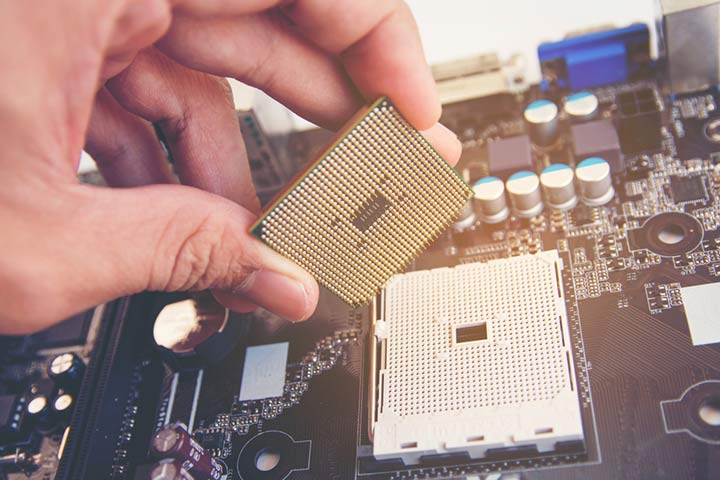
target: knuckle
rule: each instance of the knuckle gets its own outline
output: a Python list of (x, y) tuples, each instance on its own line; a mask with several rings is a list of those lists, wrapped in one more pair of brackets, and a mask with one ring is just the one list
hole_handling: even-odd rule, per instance
[(85, 146), (93, 158), (100, 167), (109, 167), (124, 161), (129, 155), (129, 149), (126, 143), (112, 141), (102, 145), (96, 144)]
[(202, 290), (210, 288), (225, 289), (238, 278), (246, 274), (246, 269), (243, 265), (244, 254), (237, 241), (233, 240), (233, 234), (229, 231), (223, 218), (219, 215), (209, 215), (201, 221), (179, 241), (172, 258), (169, 269), (161, 289), (167, 291), (192, 290)]
[(237, 79), (250, 85), (257, 86), (269, 91), (273, 89), (277, 81), (276, 73), (275, 69), (270, 66), (274, 64), (270, 60), (275, 53), (277, 45), (277, 39), (275, 35), (270, 35), (265, 32), (261, 48), (255, 51), (254, 54), (246, 57), (243, 63), (237, 66), (238, 70)]
[(160, 123), (161, 127), (168, 138), (168, 141), (172, 143), (176, 143), (186, 136), (190, 130), (192, 122), (191, 114), (190, 110), (182, 109), (182, 111), (167, 118)]
[(143, 44), (150, 44), (159, 38), (166, 32), (170, 25), (172, 18), (172, 13), (171, 6), (167, 0), (142, 0), (142, 3), (134, 2), (128, 3), (124, 16), (125, 18), (121, 20), (123, 26), (128, 25), (135, 29), (131, 36), (136, 37)]

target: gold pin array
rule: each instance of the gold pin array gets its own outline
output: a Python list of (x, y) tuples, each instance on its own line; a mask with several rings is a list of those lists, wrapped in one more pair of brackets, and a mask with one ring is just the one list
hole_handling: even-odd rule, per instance
[(410, 126), (387, 99), (381, 99), (345, 131), (340, 139), (327, 150), (290, 189), (282, 194), (253, 228), (253, 233), (274, 249), (304, 267), (323, 285), (352, 306), (363, 305), (376, 295), (391, 276), (401, 271), (454, 221), (473, 192), (416, 130)]

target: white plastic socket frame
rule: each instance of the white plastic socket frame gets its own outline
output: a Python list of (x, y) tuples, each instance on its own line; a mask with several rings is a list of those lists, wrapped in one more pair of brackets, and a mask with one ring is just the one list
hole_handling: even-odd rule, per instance
[(374, 389), (378, 400), (371, 410), (374, 456), (379, 459), (402, 458), (407, 465), (417, 464), (422, 455), (468, 452), (471, 458), (483, 458), (489, 449), (535, 445), (540, 453), (555, 450), (557, 442), (583, 439), (583, 428), (561, 275), (562, 261), (555, 249), (538, 254), (397, 275), (389, 281), (380, 299), (381, 304), (376, 322), (379, 326), (376, 346), (380, 354)]

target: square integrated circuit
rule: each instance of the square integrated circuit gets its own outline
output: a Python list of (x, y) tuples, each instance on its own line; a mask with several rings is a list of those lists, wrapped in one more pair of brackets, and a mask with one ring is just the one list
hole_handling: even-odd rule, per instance
[(354, 117), (338, 139), (268, 206), (265, 213), (252, 228), (253, 235), (309, 271), (319, 283), (353, 306), (363, 305), (376, 295), (389, 278), (402, 270), (455, 220), (472, 195), (472, 190), (455, 171), (401, 115), (388, 99), (382, 98)]
[(707, 202), (708, 198), (708, 192), (702, 177), (698, 176), (685, 177), (674, 175), (670, 177), (669, 187), (672, 198), (675, 203), (695, 202)]

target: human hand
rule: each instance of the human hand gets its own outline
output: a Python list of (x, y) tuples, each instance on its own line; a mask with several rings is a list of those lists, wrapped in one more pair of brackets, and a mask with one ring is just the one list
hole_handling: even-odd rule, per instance
[[(51, 2), (3, 2), (0, 6), (0, 60), (5, 67), (0, 77), (0, 135), (2, 139), (0, 205), (0, 332), (21, 334), (43, 328), (75, 312), (112, 299), (145, 290), (213, 290), (218, 299), (234, 310), (249, 311), (259, 305), (291, 320), (307, 319), (317, 304), (318, 287), (311, 275), (247, 234), (259, 209), (229, 89), (223, 77), (233, 77), (263, 90), (304, 117), (329, 128), (337, 128), (364, 103), (386, 94), (452, 164), (459, 158), (460, 146), (453, 134), (439, 124), (440, 107), (409, 8), (399, 0), (299, 0), (58, 0)], [(92, 155), (110, 186), (135, 188), (101, 188), (78, 184), (75, 176), (82, 147)], [(162, 129), (172, 151), (181, 185), (175, 185), (151, 123)]]

